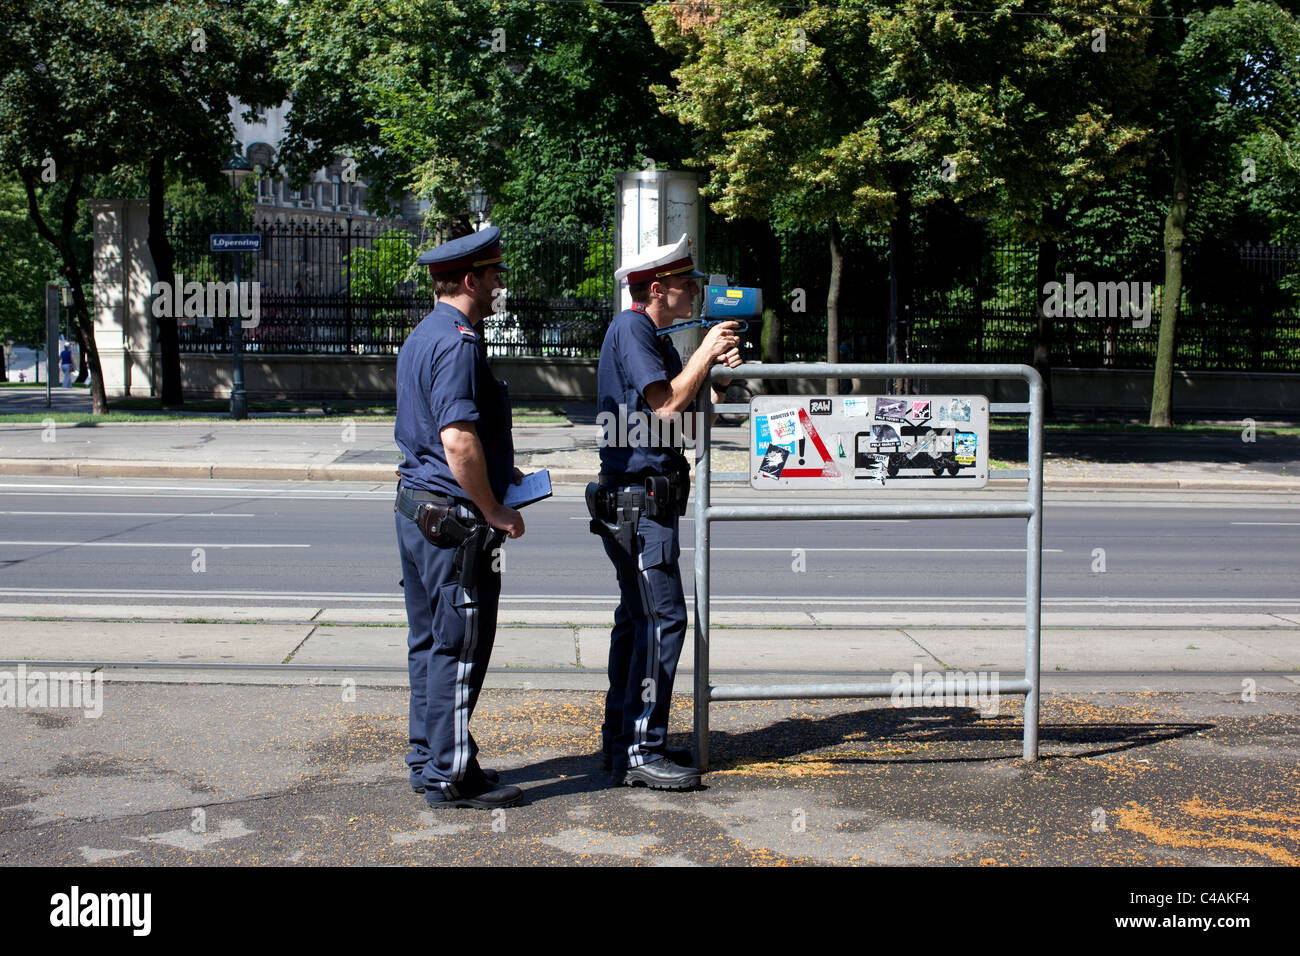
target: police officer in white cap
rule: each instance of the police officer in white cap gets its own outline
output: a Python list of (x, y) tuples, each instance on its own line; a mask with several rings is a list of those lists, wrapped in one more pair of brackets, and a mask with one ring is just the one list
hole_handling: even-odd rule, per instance
[(689, 481), (682, 440), (673, 423), (690, 425), (695, 399), (715, 363), (734, 368), (740, 364), (735, 321), (712, 326), (686, 364), (662, 329), (692, 315), (702, 273), (695, 269), (686, 235), (679, 240), (636, 257), (616, 271), (616, 280), (627, 283), (633, 306), (615, 316), (603, 341), (598, 370), (598, 414), (618, 424), (602, 434), (600, 482), (587, 487), (593, 525), (614, 565), (621, 595), (611, 639), (603, 737), (604, 760), (618, 783), (670, 790), (691, 789), (701, 781), (688, 752), (666, 746), (668, 715), (676, 669), (686, 630), (686, 608), (679, 566), (679, 517), (685, 510)]

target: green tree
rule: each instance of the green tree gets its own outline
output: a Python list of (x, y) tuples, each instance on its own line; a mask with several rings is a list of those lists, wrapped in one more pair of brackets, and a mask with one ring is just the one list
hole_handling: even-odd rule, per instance
[(375, 238), (370, 247), (357, 247), (350, 251), (350, 291), (353, 296), (376, 298), (394, 296), (400, 283), (417, 282), (431, 295), (432, 285), (427, 268), (416, 266), (417, 250), (410, 236), (404, 232), (388, 231)]
[[(279, 103), (285, 91), (271, 78), (269, 48), (274, 37), (272, 25), (255, 3), (233, 5), (202, 0), (140, 4), (131, 25), (137, 37), (123, 66), (128, 76), (145, 78), (142, 121), (149, 127), (142, 141), (152, 145), (144, 157), (149, 201), (149, 246), (158, 281), (175, 282), (175, 254), (170, 241), (165, 207), (168, 186), (189, 177), (211, 192), (229, 192), (220, 170), (232, 149), (233, 131), (229, 116), (231, 97), (239, 99), (250, 119), (258, 108)], [(178, 405), (184, 401), (176, 317), (157, 317), (161, 358), (161, 404)]]
[[(29, 217), (25, 190), (15, 176), (0, 177), (0, 259), (5, 265), (0, 271), (0, 346), (10, 340), (24, 344), (44, 343), (45, 331), (44, 287), (48, 283), (58, 281), (58, 262), (50, 246), (39, 237)], [(0, 361), (0, 381), (6, 380), (4, 363)]]
[[(246, 94), (265, 51), (258, 4), (227, 4), (208, 0), (162, 3), (139, 0), (111, 3), (100, 0), (0, 0), (0, 169), (16, 170), (27, 195), (29, 213), (40, 235), (57, 250), (63, 274), (73, 288), (74, 310), (94, 375), (93, 410), (102, 414), (109, 410), (84, 287), (88, 278), (75, 250), (74, 233), (82, 201), (102, 182), (130, 183), (144, 177), (151, 193), (150, 246), (161, 280), (172, 277), (172, 254), (164, 232), (163, 199), (168, 162), (215, 179), (231, 143), (230, 94)], [(180, 399), (179, 363), (174, 320), (158, 322), (164, 361), (164, 398)], [(45, 212), (47, 202), (57, 196), (58, 206)]]
[(842, 268), (842, 231), (846, 228), (883, 229), (897, 215), (896, 194), (890, 183), (883, 104), (874, 100), (871, 75), (880, 65), (867, 43), (870, 36), (868, 11), (861, 5), (837, 8), (792, 9), (766, 0), (703, 8), (655, 5), (645, 11), (658, 43), (680, 60), (673, 87), (655, 86), (663, 110), (693, 130), (697, 162), (708, 167), (709, 181), (704, 191), (715, 211), (729, 219), (769, 219), (786, 226), (827, 227), (831, 278), (827, 299), (827, 358), (835, 362), (838, 353), (840, 276)]
[[(659, 42), (682, 59), (675, 90), (659, 89), (663, 108), (696, 131), (699, 157), (710, 167), (709, 194), (718, 213), (828, 228), (831, 278), (827, 302), (827, 358), (836, 360), (843, 228), (889, 233), (891, 361), (902, 355), (898, 316), (911, 295), (905, 284), (911, 272), (913, 211), (945, 198), (984, 214), (998, 208), (1042, 234), (1048, 216), (1128, 162), (1139, 132), (1114, 120), (1114, 101), (1131, 92), (1141, 73), (1122, 64), (1088, 62), (1090, 36), (1078, 10), (1114, 11), (1116, 4), (1079, 0), (1039, 11), (1034, 4), (1005, 0), (992, 11), (972, 11), (965, 2), (912, 0), (893, 6), (860, 2), (793, 10), (769, 0), (708, 7), (702, 21), (684, 21), (682, 10), (659, 5), (646, 11)], [(1075, 31), (1060, 22), (1063, 5)], [(1122, 81), (1105, 78), (1118, 67)]]
[(1040, 293), (1056, 276), (1061, 242), (1072, 226), (1076, 207), (1093, 191), (1142, 161), (1147, 132), (1136, 117), (1138, 107), (1150, 93), (1151, 72), (1141, 55), (1146, 36), (1148, 0), (1071, 0), (1055, 3), (1003, 2), (986, 17), (939, 10), (964, 4), (910, 3), (896, 16), (880, 16), (878, 41), (890, 56), (889, 73), (901, 126), (915, 141), (901, 146), (918, 158), (940, 156), (947, 173), (918, 179), (918, 200), (923, 202), (945, 190), (975, 215), (999, 216), (1010, 224), (1013, 236), (1037, 242), (1036, 286), (1039, 291), (1033, 362), (1044, 381), (1046, 413), (1052, 415), (1051, 363), (1053, 322)]
[[(282, 6), (276, 15), (287, 42), (276, 52), (276, 70), (289, 86), (292, 105), (282, 158), (302, 176), (342, 153), (355, 159), (357, 175), (367, 178), (375, 206), (393, 205), (408, 188), (430, 203), (430, 223), (441, 228), (458, 219), (468, 226), (467, 194), (481, 186), (495, 202), (493, 216), (500, 221), (544, 225), (597, 225), (608, 220), (614, 199), (613, 170), (639, 165), (646, 156), (665, 166), (679, 160), (686, 142), (683, 130), (658, 115), (647, 85), (652, 78), (666, 78), (670, 58), (656, 46), (637, 8), (591, 1), (560, 4), (497, 3), (480, 0), (307, 0)], [(635, 79), (629, 79), (628, 62), (636, 62)]]
[(1152, 426), (1172, 425), (1172, 388), (1176, 327), (1184, 282), (1184, 255), (1189, 219), (1196, 211), (1195, 199), (1209, 198), (1243, 177), (1242, 152), (1261, 146), (1261, 157), (1273, 158), (1272, 201), (1278, 201), (1280, 184), (1286, 179), (1287, 137), (1294, 133), (1300, 103), (1295, 75), (1300, 66), (1300, 22), (1276, 4), (1249, 0), (1237, 0), (1231, 6), (1163, 0), (1158, 5), (1179, 18), (1162, 21), (1153, 38), (1152, 55), (1159, 63), (1159, 82), (1152, 125), (1159, 131), (1161, 166), (1168, 171), (1169, 195), (1164, 232), (1165, 270), (1150, 419)]

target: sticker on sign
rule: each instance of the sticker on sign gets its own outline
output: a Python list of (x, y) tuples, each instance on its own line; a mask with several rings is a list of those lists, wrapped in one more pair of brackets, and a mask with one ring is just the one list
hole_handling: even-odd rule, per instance
[(983, 487), (988, 481), (988, 399), (984, 396), (939, 395), (919, 397), (878, 396), (831, 397), (755, 396), (750, 403), (750, 420), (755, 426), (749, 445), (751, 486), (762, 489), (784, 488), (841, 490), (848, 489), (914, 488), (954, 489)]

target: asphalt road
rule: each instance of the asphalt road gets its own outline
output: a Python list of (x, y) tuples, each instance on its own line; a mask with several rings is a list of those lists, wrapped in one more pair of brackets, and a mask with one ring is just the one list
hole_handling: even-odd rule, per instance
[[(0, 481), (0, 601), (71, 603), (265, 604), (326, 601), (338, 605), (400, 605), (390, 489), (368, 485), (48, 479)], [(1212, 608), (1227, 611), (1300, 604), (1296, 570), (1300, 567), (1300, 514), (1289, 496), (1216, 494), (1171, 496), (1080, 492), (1052, 495), (1045, 516), (1043, 595), (1045, 603), (1112, 603), (1130, 610)], [(904, 521), (721, 523), (714, 526), (712, 545), (713, 603), (757, 612), (776, 607), (866, 608), (882, 604), (952, 607), (991, 601), (1013, 607), (1024, 595), (1025, 523), (1020, 519), (911, 520)], [(526, 509), (527, 534), (505, 547), (505, 601), (518, 607), (605, 606), (614, 593), (613, 572), (587, 524), (586, 508), (575, 487), (562, 487), (554, 498)], [(682, 570), (690, 593), (695, 524), (684, 517)], [(764, 500), (743, 490), (714, 500)], [(989, 498), (1017, 499), (1017, 494), (986, 493)]]

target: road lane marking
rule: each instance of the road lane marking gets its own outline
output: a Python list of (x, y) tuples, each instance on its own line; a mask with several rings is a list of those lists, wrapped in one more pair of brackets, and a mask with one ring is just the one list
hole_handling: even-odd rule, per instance
[[(835, 519), (807, 519), (816, 520), (818, 524), (850, 522), (855, 523), (886, 523), (893, 524), (910, 523), (910, 519), (862, 519), (839, 518)], [(568, 520), (590, 521), (590, 514), (568, 516)], [(694, 515), (684, 515), (678, 520), (685, 522), (694, 520)]]
[(99, 498), (158, 498), (232, 500), (240, 500), (250, 498), (265, 498), (280, 501), (292, 500), (315, 501), (359, 501), (368, 503), (392, 499), (393, 493), (390, 489), (379, 492), (360, 491), (350, 492), (333, 491), (316, 495), (307, 494), (271, 493), (251, 490), (245, 493), (213, 494), (122, 493), (70, 492), (43, 491), (39, 493), (0, 492), (0, 496), (49, 498), (54, 497)]
[(310, 548), (311, 544), (215, 543), (110, 542), (46, 541), (30, 541), (0, 540), (0, 546), (29, 547), (107, 547), (130, 548), (206, 548), (226, 550), (231, 549), (259, 549)]
[[(197, 494), (181, 496), (206, 497), (211, 492), (227, 492), (245, 494), (263, 494), (269, 496), (277, 496), (283, 494), (302, 494), (310, 496), (341, 495), (393, 495), (392, 486), (379, 490), (358, 489), (351, 491), (341, 491), (337, 489), (324, 489), (294, 488), (279, 490), (273, 487), (263, 488), (252, 488), (236, 486), (205, 486), (201, 489), (185, 486), (126, 485), (116, 486), (100, 484), (51, 484), (47, 485), (10, 482), (0, 482), (0, 488), (21, 489), (52, 489), (51, 493), (57, 493), (61, 490), (72, 490), (101, 491), (106, 487), (121, 488), (124, 493), (120, 496), (151, 497), (147, 495), (129, 493), (128, 488), (140, 491), (195, 491)], [(376, 484), (374, 480), (360, 480), (357, 484)], [(205, 481), (209, 479), (196, 479)]]
[(257, 517), (252, 513), (165, 513), (105, 511), (101, 512), (75, 511), (0, 511), (0, 515), (23, 516), (45, 516), (106, 517), (149, 517), (172, 518), (205, 517), (227, 517), (248, 518)]
[[(807, 552), (854, 552), (913, 553), (942, 552), (947, 553), (1025, 553), (1025, 548), (907, 548), (871, 547), (848, 548), (826, 547), (806, 547), (802, 548), (780, 547), (723, 547), (711, 546), (709, 552), (775, 552), (788, 553), (794, 550), (801, 550)], [(1042, 553), (1063, 553), (1063, 549), (1052, 549), (1044, 548)], [(694, 547), (682, 546), (681, 551), (693, 551)]]
[[(133, 589), (95, 588), (70, 589), (62, 587), (40, 588), (0, 587), (0, 597), (10, 598), (54, 593), (62, 597), (92, 597), (202, 599), (239, 598), (254, 602), (273, 600), (308, 601), (320, 604), (338, 604), (349, 601), (402, 601), (402, 593), (350, 592), (298, 592), (239, 590)], [(1136, 607), (1144, 606), (1225, 608), (1245, 607), (1300, 608), (1300, 599), (1269, 597), (1234, 599), (1196, 599), (1159, 597), (1109, 598), (1087, 597), (1043, 598), (1043, 606)], [(919, 599), (915, 596), (785, 596), (763, 595), (712, 597), (712, 602), (732, 604), (777, 603), (856, 605), (868, 606), (889, 605), (915, 607)], [(924, 597), (925, 606), (1024, 606), (1022, 594), (1008, 596)], [(523, 594), (500, 598), (502, 603), (564, 604), (574, 602), (611, 602), (617, 595), (611, 594), (589, 595)]]

